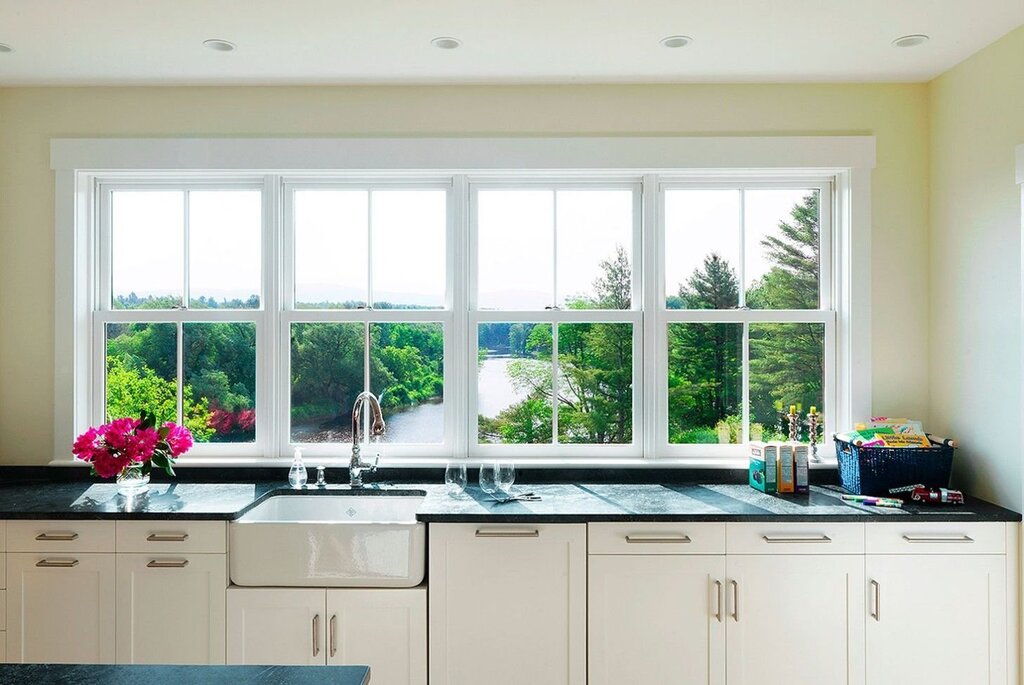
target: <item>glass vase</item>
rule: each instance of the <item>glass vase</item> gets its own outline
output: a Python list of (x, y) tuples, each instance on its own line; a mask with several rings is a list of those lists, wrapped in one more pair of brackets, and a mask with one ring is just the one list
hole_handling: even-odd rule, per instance
[(134, 464), (125, 467), (117, 476), (116, 481), (119, 491), (124, 494), (130, 495), (147, 491), (150, 480), (150, 474), (145, 472), (141, 464)]

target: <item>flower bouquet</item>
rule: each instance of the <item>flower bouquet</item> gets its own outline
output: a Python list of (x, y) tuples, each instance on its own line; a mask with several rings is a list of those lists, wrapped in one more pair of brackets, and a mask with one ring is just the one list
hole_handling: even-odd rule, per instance
[(189, 450), (194, 443), (189, 429), (169, 421), (157, 429), (155, 416), (143, 410), (140, 418), (120, 418), (97, 427), (90, 428), (75, 440), (72, 451), (76, 458), (90, 464), (92, 474), (107, 479), (115, 477), (122, 490), (135, 491), (148, 485), (151, 470), (155, 466), (162, 469), (170, 476), (175, 476), (173, 466), (175, 459)]

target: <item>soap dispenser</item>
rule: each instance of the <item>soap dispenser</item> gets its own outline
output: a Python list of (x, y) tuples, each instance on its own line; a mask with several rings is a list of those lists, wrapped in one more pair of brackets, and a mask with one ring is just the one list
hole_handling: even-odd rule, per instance
[(294, 489), (301, 489), (306, 486), (308, 478), (307, 471), (304, 465), (300, 448), (295, 448), (293, 460), (289, 472), (289, 484)]

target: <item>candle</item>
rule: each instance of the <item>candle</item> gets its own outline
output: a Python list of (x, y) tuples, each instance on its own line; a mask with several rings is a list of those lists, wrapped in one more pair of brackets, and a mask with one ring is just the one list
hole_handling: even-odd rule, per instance
[(790, 405), (789, 412), (791, 414), (796, 414), (796, 405)]
[(809, 411), (810, 415), (814, 415), (818, 412), (817, 411), (815, 406), (811, 406)]

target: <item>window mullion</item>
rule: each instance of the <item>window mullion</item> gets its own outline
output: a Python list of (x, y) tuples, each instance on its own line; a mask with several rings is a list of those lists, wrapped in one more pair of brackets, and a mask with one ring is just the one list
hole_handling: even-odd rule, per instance
[(742, 420), (741, 424), (742, 430), (742, 438), (741, 442), (745, 444), (750, 441), (750, 403), (749, 399), (750, 387), (750, 323), (744, 321), (742, 335), (742, 372), (741, 376), (742, 380), (741, 410)]
[(559, 394), (560, 383), (559, 372), (558, 345), (558, 321), (551, 322), (552, 330), (552, 436), (551, 441), (553, 445), (558, 445), (558, 424)]
[(190, 304), (190, 198), (191, 192), (186, 189), (183, 193), (183, 237), (184, 241), (183, 262), (183, 277), (182, 298), (181, 307), (187, 309)]
[(178, 321), (176, 325), (176, 402), (177, 421), (180, 425), (184, 425), (184, 420), (185, 416), (183, 402), (183, 381), (184, 373), (183, 369), (184, 353), (183, 328), (184, 325), (182, 321)]
[(746, 222), (745, 189), (739, 189), (739, 215), (738, 226), (739, 240), (738, 263), (738, 305), (741, 309), (746, 307), (746, 250), (745, 227)]

